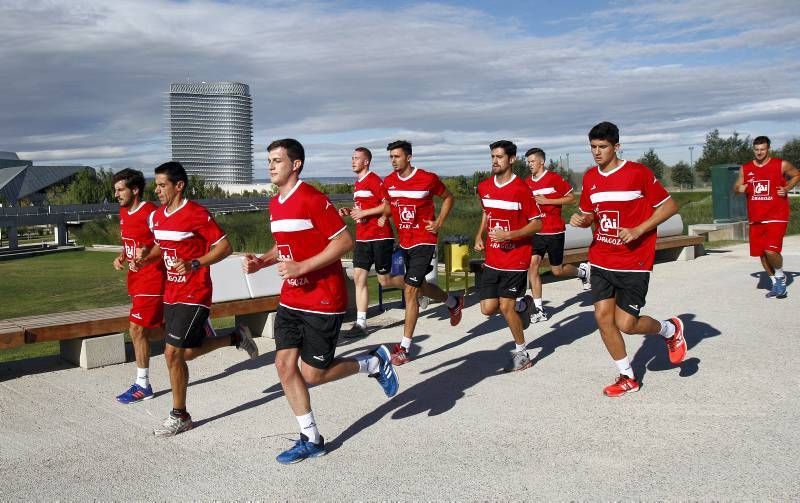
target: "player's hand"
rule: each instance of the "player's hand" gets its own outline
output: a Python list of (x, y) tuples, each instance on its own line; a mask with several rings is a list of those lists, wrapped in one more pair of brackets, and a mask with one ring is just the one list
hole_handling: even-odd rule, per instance
[(279, 275), (284, 279), (288, 279), (297, 278), (303, 276), (305, 273), (301, 264), (302, 263), (290, 260), (279, 262), (277, 268)]
[(125, 260), (123, 256), (119, 255), (114, 259), (113, 264), (113, 268), (114, 266), (115, 270), (119, 271), (123, 270), (123, 264)]
[(264, 265), (263, 261), (259, 258), (252, 254), (245, 254), (243, 258), (242, 265), (243, 270), (247, 274), (251, 274), (256, 272), (265, 266)]
[(148, 255), (151, 248), (143, 246), (136, 249), (134, 256), (134, 262), (139, 266), (144, 265), (144, 259)]
[(440, 226), (436, 220), (424, 220), (425, 223), (426, 221), (426, 227), (425, 227), (428, 232), (434, 233), (438, 232)]
[(357, 221), (365, 217), (364, 213), (366, 211), (360, 208), (353, 208), (349, 213), (350, 217)]
[(544, 205), (551, 204), (551, 200), (546, 197), (541, 195), (538, 195), (534, 197), (536, 202), (541, 205), (546, 204)]
[(380, 228), (381, 227), (385, 226), (387, 221), (387, 217), (384, 215), (383, 215), (377, 219), (377, 224)]
[(350, 208), (343, 207), (338, 209), (338, 214), (343, 217), (350, 215), (351, 211)]
[(777, 189), (777, 195), (780, 197), (787, 197), (787, 192), (785, 186), (779, 186)]
[(488, 233), (491, 240), (497, 242), (503, 242), (511, 240), (511, 232), (495, 228), (491, 228)]
[(633, 228), (619, 228), (619, 236), (623, 242), (627, 244), (639, 239), (643, 233), (637, 226)]
[(183, 260), (179, 259), (174, 262), (173, 271), (177, 274), (182, 275), (186, 275), (191, 269), (191, 261)]
[(570, 225), (574, 227), (580, 227), (584, 228), (590, 226), (590, 220), (588, 216), (582, 213), (574, 213), (570, 219)]
[(482, 237), (476, 237), (473, 249), (476, 251), (484, 251), (485, 247)]

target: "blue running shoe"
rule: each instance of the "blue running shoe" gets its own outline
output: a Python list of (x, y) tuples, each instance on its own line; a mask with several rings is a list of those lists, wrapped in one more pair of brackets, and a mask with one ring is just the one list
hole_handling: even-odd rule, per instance
[(152, 399), (154, 395), (151, 386), (149, 385), (145, 388), (135, 383), (125, 392), (115, 398), (119, 403), (126, 404), (136, 403), (143, 400)]
[(774, 296), (777, 298), (786, 298), (787, 294), (786, 282), (785, 277), (776, 278), (775, 283), (773, 288)]
[(399, 388), (399, 381), (396, 373), (393, 367), (391, 354), (384, 344), (370, 353), (378, 358), (380, 361), (378, 372), (369, 376), (377, 379), (384, 391), (387, 397), (391, 398), (396, 395)]
[(275, 459), (282, 464), (292, 464), (300, 462), (307, 458), (311, 458), (323, 456), (327, 453), (324, 446), (324, 439), (320, 435), (320, 444), (311, 443), (306, 435), (301, 434), (300, 439), (296, 441), (294, 446), (278, 455)]

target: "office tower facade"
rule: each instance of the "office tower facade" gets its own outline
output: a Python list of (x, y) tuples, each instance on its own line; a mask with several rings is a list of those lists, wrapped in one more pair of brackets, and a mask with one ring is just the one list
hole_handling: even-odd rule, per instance
[(168, 116), (172, 159), (181, 162), (189, 175), (199, 175), (209, 182), (230, 184), (235, 183), (247, 184), (252, 183), (253, 174), (252, 157), (252, 101), (248, 85), (234, 82), (194, 83), (170, 83), (168, 102)]

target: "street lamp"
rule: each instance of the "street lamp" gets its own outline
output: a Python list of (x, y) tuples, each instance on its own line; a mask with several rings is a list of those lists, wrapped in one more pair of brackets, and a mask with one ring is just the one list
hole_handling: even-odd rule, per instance
[(694, 146), (689, 146), (688, 149), (689, 149), (690, 157), (690, 167), (693, 167), (693, 154)]

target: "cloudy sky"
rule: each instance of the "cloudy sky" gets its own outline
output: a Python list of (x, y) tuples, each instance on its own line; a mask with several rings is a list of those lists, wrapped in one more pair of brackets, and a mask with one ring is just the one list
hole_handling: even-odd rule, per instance
[(437, 2), (348, 0), (321, 2), (235, 1), (0, 0), (0, 147), (42, 164), (77, 163), (118, 168), (129, 166), (147, 170), (170, 157), (164, 105), (170, 81), (238, 81), (250, 84), (254, 105), (254, 165), (256, 178), (265, 178), (265, 144), (279, 137), (296, 137), (307, 147), (306, 176), (349, 176), (352, 147), (366, 144), (376, 154), (375, 170), (387, 172), (385, 144), (400, 137), (414, 143), (415, 164), (447, 175), (468, 174), (489, 166), (488, 143), (497, 139), (513, 139), (522, 150), (542, 146), (551, 158), (568, 158), (570, 167), (579, 172), (591, 163), (585, 135), (594, 123), (607, 119), (620, 125), (625, 158), (636, 158), (651, 147), (668, 163), (689, 159), (691, 145), (697, 160), (707, 132), (717, 128), (724, 134), (771, 135), (775, 147), (800, 134), (800, 11), (797, 0), (558, 1), (441, 1)]

